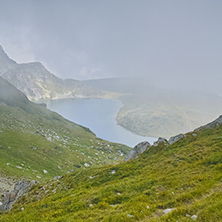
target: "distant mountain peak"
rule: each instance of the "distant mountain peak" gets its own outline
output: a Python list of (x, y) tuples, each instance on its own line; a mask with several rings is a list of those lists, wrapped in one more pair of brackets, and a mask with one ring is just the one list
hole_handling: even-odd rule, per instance
[(3, 58), (11, 60), (5, 52), (2, 46), (0, 44), (0, 57)]
[(71, 79), (67, 80), (61, 79), (50, 72), (39, 62), (24, 63), (18, 64), (14, 61), (10, 59), (1, 46), (0, 47), (0, 76), (1, 76), (12, 84), (18, 89), (24, 93), (28, 98), (35, 101), (38, 100), (54, 99), (69, 98), (89, 98), (93, 97), (100, 98), (107, 94), (97, 89), (95, 89), (87, 86), (80, 81)]
[(9, 58), (9, 57), (5, 52), (2, 46), (0, 44), (0, 76), (4, 73), (10, 69), (14, 68), (16, 65), (17, 67), (17, 63), (13, 60)]

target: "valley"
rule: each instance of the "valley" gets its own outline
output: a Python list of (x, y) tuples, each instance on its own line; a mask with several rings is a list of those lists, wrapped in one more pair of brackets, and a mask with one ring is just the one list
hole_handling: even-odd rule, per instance
[(118, 96), (114, 93), (110, 93), (95, 89), (87, 86), (80, 81), (72, 79), (63, 79), (59, 78), (47, 70), (40, 62), (36, 62), (19, 64), (9, 58), (0, 45), (0, 64), (1, 66), (0, 71), (0, 75), (11, 83), (18, 89), (25, 93), (28, 98), (33, 101), (37, 101), (53, 99), (70, 98), (110, 98)]
[(156, 86), (150, 83), (149, 79), (138, 77), (130, 77), (128, 78), (116, 78), (108, 79), (88, 80), (83, 82), (88, 85), (87, 86), (122, 94), (117, 98), (121, 100), (124, 106), (119, 111), (116, 118), (118, 124), (132, 132), (139, 135), (153, 137), (164, 137), (168, 138), (177, 134), (188, 132), (201, 125), (203, 125), (218, 117), (221, 113), (222, 107), (222, 98), (211, 92), (203, 92), (196, 90), (182, 90), (164, 89), (159, 87), (158, 84)]
[(124, 158), (124, 155), (130, 148), (124, 145), (112, 143), (103, 140), (96, 137), (94, 133), (87, 128), (81, 126), (71, 122), (54, 112), (47, 110), (44, 106), (33, 103), (28, 100), (26, 96), (1, 77), (0, 78), (0, 153), (0, 171), (2, 176), (6, 177), (12, 177), (14, 181), (22, 178), (31, 180), (34, 179), (44, 181), (63, 174), (75, 168), (82, 168), (93, 167), (105, 164), (109, 164), (117, 162)]
[[(183, 91), (161, 90), (154, 87), (148, 87), (147, 83), (138, 79), (115, 79), (110, 81), (114, 84), (109, 84), (110, 80), (94, 80), (97, 86), (88, 84), (62, 80), (49, 73), (41, 64), (17, 64), (2, 53), (1, 57), (8, 61), (3, 63), (2, 67), (3, 72), (0, 78), (0, 196), (0, 221), (7, 222), (40, 221), (44, 222), (51, 221), (133, 221), (220, 221), (221, 217), (222, 157), (221, 153), (222, 117), (214, 118), (221, 110), (221, 98), (214, 94), (193, 92), (188, 93)], [(88, 128), (69, 121), (53, 111), (48, 110), (44, 104), (37, 104), (30, 101), (28, 97), (34, 100), (64, 98), (91, 98), (91, 96), (98, 98), (119, 98), (124, 104), (117, 116), (118, 124), (135, 133), (161, 137), (152, 145), (143, 142), (143, 148), (139, 145), (132, 148), (122, 144), (110, 142), (99, 138)], [(63, 85), (66, 90), (68, 81), (71, 85), (70, 90), (77, 83), (77, 91), (63, 91)], [(28, 87), (31, 80), (41, 88), (31, 85), (33, 92)], [(26, 92), (27, 96), (13, 85), (17, 84)], [(41, 91), (44, 87), (51, 92), (56, 92), (51, 94)], [(205, 125), (209, 119), (217, 120)], [(51, 82), (51, 86), (47, 88), (47, 81)], [(171, 136), (182, 132), (183, 133), (172, 138)], [(166, 140), (163, 136), (171, 139)], [(85, 94), (80, 92), (86, 90)]]
[(72, 79), (62, 79), (57, 77), (46, 69), (41, 63), (37, 62), (18, 64), (7, 56), (2, 47), (0, 45), (0, 75), (7, 80), (24, 93), (30, 100), (35, 101), (51, 100), (69, 98), (112, 98), (119, 99), (124, 105), (117, 114), (116, 118), (117, 124), (132, 132), (141, 136), (152, 137), (158, 137), (160, 136), (168, 138), (179, 133), (184, 133), (208, 122), (220, 115), (222, 108), (222, 98), (211, 92), (204, 92), (197, 90), (190, 90), (174, 89), (161, 86), (157, 82), (153, 82), (147, 78), (137, 77), (99, 79), (80, 81)]

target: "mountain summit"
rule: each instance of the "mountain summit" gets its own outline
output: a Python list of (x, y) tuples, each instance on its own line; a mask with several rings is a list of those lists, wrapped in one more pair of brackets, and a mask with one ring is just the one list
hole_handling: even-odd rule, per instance
[[(3, 58), (10, 60), (10, 59), (6, 53), (5, 52), (2, 46), (0, 44), (0, 57)], [(13, 61), (13, 60), (12, 59), (12, 61)]]
[(2, 74), (10, 69), (14, 69), (12, 68), (16, 67), (17, 63), (8, 57), (8, 56), (3, 49), (1, 45), (0, 46), (0, 75), (2, 75)]
[(4, 51), (0, 45), (0, 75), (11, 83), (17, 88), (27, 95), (29, 99), (34, 101), (41, 100), (53, 99), (72, 98), (81, 98), (100, 97), (104, 96), (104, 92), (100, 90), (94, 89), (77, 80), (70, 79), (66, 80), (58, 78), (53, 74), (48, 71), (40, 62), (26, 63), (22, 64), (18, 64), (14, 61), (10, 59)]

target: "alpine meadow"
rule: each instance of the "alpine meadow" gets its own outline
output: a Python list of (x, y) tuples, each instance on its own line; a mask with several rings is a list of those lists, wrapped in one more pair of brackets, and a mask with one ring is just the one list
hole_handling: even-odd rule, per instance
[(203, 222), (222, 222), (222, 65), (221, 61), (222, 55), (222, 1), (192, 0), (181, 1), (129, 0), (114, 1), (86, 0), (43, 1), (29, 0), (0, 0), (0, 222)]

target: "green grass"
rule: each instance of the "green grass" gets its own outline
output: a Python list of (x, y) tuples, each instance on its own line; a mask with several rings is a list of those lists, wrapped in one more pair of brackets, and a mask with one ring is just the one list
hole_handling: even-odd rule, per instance
[[(55, 176), (64, 174), (68, 171), (80, 168), (90, 167), (101, 166), (99, 165), (115, 163), (123, 160), (124, 155), (131, 149), (124, 145), (113, 143), (97, 138), (93, 132), (86, 128), (71, 122), (54, 112), (49, 111), (42, 106), (29, 101), (24, 94), (17, 90), (16, 88), (0, 77), (0, 173), (8, 176), (12, 176), (19, 179), (23, 178), (43, 180), (51, 179)], [(48, 173), (43, 173), (44, 169)]]
[[(0, 215), (0, 221), (115, 221), (193, 221), (190, 216), (197, 215), (197, 221), (220, 221), (222, 216), (222, 201), (221, 197), (222, 193), (222, 164), (221, 160), (222, 142), (222, 126), (214, 128), (202, 130), (198, 132), (196, 137), (190, 133), (186, 134), (186, 138), (183, 138), (172, 145), (165, 146), (161, 144), (157, 147), (152, 147), (141, 155), (137, 159), (123, 163), (109, 165), (87, 169), (75, 169), (72, 173), (68, 174), (56, 181), (50, 181), (36, 185), (32, 189), (27, 197), (23, 197), (14, 207), (10, 212)], [(163, 210), (168, 208), (175, 208), (177, 209), (164, 216)], [(25, 211), (20, 211), (23, 206)], [(110, 173), (114, 170), (114, 174)]]
[[(19, 108), (15, 108), (3, 105), (0, 104), (0, 147), (0, 168), (2, 173), (8, 175), (33, 179), (36, 179), (36, 176), (47, 179), (51, 178), (54, 176), (63, 174), (72, 169), (79, 167), (84, 167), (84, 163), (87, 163), (92, 166), (120, 161), (124, 158), (119, 153), (125, 154), (129, 149), (127, 146), (111, 143), (98, 138), (87, 129), (65, 120), (57, 114), (53, 113), (56, 118), (46, 118), (36, 114), (30, 114)], [(44, 168), (48, 173), (44, 174), (43, 172)], [(23, 169), (15, 168), (20, 165)]]
[[(16, 203), (11, 211), (4, 213), (0, 213), (0, 221), (4, 222), (9, 221), (47, 221), (94, 221), (189, 221), (193, 221), (190, 216), (197, 215), (197, 221), (220, 221), (222, 216), (222, 154), (222, 126), (198, 131), (195, 136), (187, 132), (186, 137), (171, 145), (160, 144), (156, 147), (152, 147), (134, 160), (122, 163), (123, 155), (129, 151), (129, 147), (104, 141), (98, 138), (88, 129), (66, 120), (57, 114), (49, 111), (42, 107), (28, 101), (23, 94), (18, 94), (14, 88), (9, 94), (0, 94), (0, 169), (2, 174), (20, 179), (37, 179), (41, 182), (32, 187), (28, 195), (23, 197)], [(163, 210), (169, 208), (176, 208), (168, 214), (164, 215)], [(51, 179), (58, 175), (64, 175), (55, 181)], [(65, 174), (68, 170), (72, 170), (69, 174)], [(0, 90), (4, 89), (0, 84)], [(89, 168), (83, 165), (87, 163)], [(47, 173), (42, 172), (47, 169)]]

